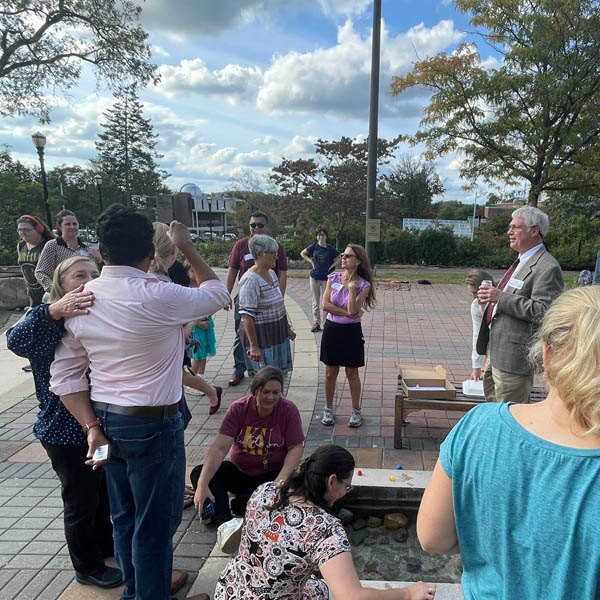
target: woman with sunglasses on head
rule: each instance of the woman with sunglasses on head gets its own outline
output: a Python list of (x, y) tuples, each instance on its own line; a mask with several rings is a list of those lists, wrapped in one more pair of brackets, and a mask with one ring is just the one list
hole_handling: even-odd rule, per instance
[(54, 235), (46, 224), (41, 221), (38, 217), (30, 215), (22, 215), (17, 221), (17, 232), (22, 241), (18, 241), (17, 250), (17, 261), (23, 275), (27, 288), (27, 292), (31, 308), (40, 304), (44, 294), (44, 289), (35, 276), (35, 271), (41, 252), (48, 241), (54, 239)]
[(364, 341), (361, 325), (362, 308), (373, 308), (375, 304), (375, 294), (372, 274), (368, 258), (364, 248), (356, 244), (348, 244), (341, 258), (342, 272), (335, 272), (329, 275), (323, 299), (322, 309), (329, 313), (326, 320), (321, 341), (320, 360), (326, 365), (325, 382), (325, 390), (326, 404), (321, 422), (325, 425), (333, 425), (335, 421), (335, 408), (333, 404), (336, 383), (340, 367), (345, 367), (352, 400), (352, 412), (348, 423), (349, 427), (359, 427), (363, 422), (360, 407), (361, 383), (358, 369), (364, 365)]
[[(350, 545), (342, 523), (333, 513), (332, 508), (351, 488), (354, 465), (353, 456), (341, 446), (329, 445), (318, 448), (285, 483), (270, 482), (260, 485), (249, 500), (238, 553), (228, 564), (217, 582), (215, 600), (239, 600), (259, 597), (263, 600), (274, 600), (282, 598), (296, 598), (304, 600), (328, 600), (330, 591), (335, 598), (350, 600), (388, 599), (393, 600), (432, 600), (435, 594), (435, 585), (419, 582), (407, 587), (382, 591), (362, 587), (352, 561)], [(324, 579), (317, 579), (315, 575), (318, 571)]]

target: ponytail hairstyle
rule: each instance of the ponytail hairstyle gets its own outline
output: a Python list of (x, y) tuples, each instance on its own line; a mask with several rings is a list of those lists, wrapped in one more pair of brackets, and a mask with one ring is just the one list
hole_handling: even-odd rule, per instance
[(330, 508), (324, 496), (327, 490), (327, 482), (332, 473), (340, 480), (347, 478), (353, 471), (355, 464), (353, 456), (343, 447), (336, 445), (328, 445), (320, 447), (309, 457), (304, 460), (297, 471), (293, 473), (281, 487), (278, 499), (269, 509), (274, 510), (283, 508), (289, 504), (289, 497), (298, 496), (329, 512)]

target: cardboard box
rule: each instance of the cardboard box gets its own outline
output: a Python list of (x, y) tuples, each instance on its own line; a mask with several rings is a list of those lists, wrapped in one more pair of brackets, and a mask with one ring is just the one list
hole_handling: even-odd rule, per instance
[[(399, 363), (397, 367), (398, 374), (401, 379), (401, 384), (406, 398), (441, 399), (456, 399), (456, 390), (452, 384), (446, 379), (446, 371), (440, 364), (434, 368), (408, 365), (403, 365)], [(427, 389), (413, 389), (418, 386), (420, 388), (433, 388), (431, 387), (444, 388), (435, 390)]]

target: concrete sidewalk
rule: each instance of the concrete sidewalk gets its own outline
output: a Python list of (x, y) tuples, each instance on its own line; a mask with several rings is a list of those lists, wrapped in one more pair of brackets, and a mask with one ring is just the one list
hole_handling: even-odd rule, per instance
[[(363, 318), (367, 363), (362, 370), (364, 425), (357, 430), (346, 427), (350, 411), (350, 397), (344, 374), (340, 374), (336, 396), (338, 418), (335, 427), (324, 427), (320, 422), (324, 402), (323, 368), (317, 359), (321, 334), (311, 334), (310, 292), (307, 279), (289, 277), (286, 306), (298, 336), (294, 345), (294, 370), (286, 383), (286, 396), (298, 404), (307, 433), (306, 454), (323, 444), (334, 442), (348, 447), (361, 467), (395, 467), (399, 462), (407, 469), (431, 469), (436, 460), (440, 442), (460, 415), (439, 411), (416, 412), (404, 432), (405, 449), (393, 449), (393, 406), (397, 383), (395, 365), (398, 359), (408, 364), (445, 365), (451, 380), (463, 381), (470, 373), (471, 324), (469, 308), (470, 298), (463, 286), (453, 285), (412, 286), (410, 291), (378, 290), (378, 307)], [(119, 589), (103, 592), (75, 583), (62, 529), (62, 505), (58, 483), (43, 450), (30, 431), (38, 410), (31, 376), (20, 370), (26, 362), (6, 350), (6, 339), (2, 334), (0, 344), (0, 600), (120, 598)], [(223, 415), (230, 403), (248, 392), (249, 382), (246, 377), (238, 387), (228, 389), (227, 382), (232, 371), (233, 312), (221, 311), (214, 317), (218, 354), (209, 360), (206, 373), (209, 380), (224, 388), (223, 407), (216, 415), (209, 417), (206, 397), (188, 399), (193, 418), (185, 433), (188, 471), (203, 460), (217, 432)], [(202, 525), (192, 509), (187, 509), (175, 539), (175, 568), (190, 572), (190, 582), (177, 597), (182, 599), (214, 546), (215, 531)], [(3, 330), (22, 315), (0, 313), (0, 326)]]

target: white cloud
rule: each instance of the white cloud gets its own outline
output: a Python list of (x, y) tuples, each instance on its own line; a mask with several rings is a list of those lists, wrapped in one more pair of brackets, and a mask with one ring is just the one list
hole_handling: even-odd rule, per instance
[[(177, 0), (176, 5), (160, 0), (146, 0), (138, 2), (142, 9), (142, 22), (148, 29), (165, 33), (173, 39), (182, 40), (192, 37), (216, 37), (225, 31), (241, 27), (259, 21), (268, 25), (280, 9), (285, 8), (300, 10), (314, 8), (315, 0)], [(332, 17), (341, 16), (346, 17), (360, 15), (372, 4), (372, 0), (317, 0), (322, 13)]]
[(252, 144), (255, 145), (259, 145), (270, 146), (278, 143), (277, 139), (273, 136), (269, 135), (266, 136), (252, 139)]
[(315, 149), (315, 144), (318, 138), (314, 136), (305, 136), (295, 135), (290, 143), (283, 148), (282, 155), (288, 158), (294, 158), (301, 155), (314, 153)]
[(165, 50), (165, 49), (158, 45), (153, 45), (152, 44), (151, 49), (153, 56), (169, 57), (170, 56), (169, 52)]
[[(257, 97), (257, 106), (267, 114), (300, 113), (316, 113), (336, 118), (365, 118), (368, 113), (370, 84), (371, 36), (364, 38), (354, 31), (352, 21), (348, 20), (338, 28), (337, 44), (328, 48), (320, 49), (305, 53), (293, 52), (274, 58), (270, 68), (265, 71), (263, 84)], [(417, 89), (405, 93), (396, 99), (392, 99), (389, 90), (392, 76), (408, 72), (414, 61), (436, 53), (459, 41), (463, 34), (455, 30), (452, 21), (442, 21), (429, 29), (421, 23), (404, 33), (392, 37), (384, 26), (382, 30), (380, 79), (380, 116), (415, 117), (420, 115), (422, 103), (414, 100), (424, 92)]]
[(161, 82), (155, 89), (169, 97), (175, 97), (187, 93), (195, 93), (208, 96), (225, 98), (230, 104), (236, 104), (243, 100), (254, 97), (263, 80), (262, 71), (257, 67), (243, 67), (239, 65), (230, 64), (219, 70), (210, 71), (201, 58), (182, 60), (178, 66), (166, 65), (159, 66), (158, 72), (161, 76)]

